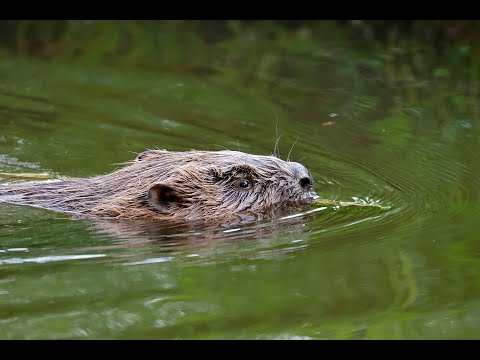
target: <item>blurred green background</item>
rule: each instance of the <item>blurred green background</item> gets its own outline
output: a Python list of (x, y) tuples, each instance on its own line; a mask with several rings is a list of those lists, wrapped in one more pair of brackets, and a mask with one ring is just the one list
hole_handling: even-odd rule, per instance
[(0, 172), (50, 172), (60, 176), (93, 176), (111, 171), (146, 148), (217, 150), (225, 148), (259, 154), (272, 154), (278, 131), (281, 157), (304, 163), (314, 176), (316, 192), (327, 199), (375, 201), (392, 207), (387, 211), (371, 208), (313, 208), (303, 213), (231, 229), (221, 227), (184, 229), (161, 224), (81, 220), (48, 211), (2, 204), (0, 208), (0, 339), (68, 338), (257, 339), (476, 339), (480, 337), (480, 246), (478, 232), (480, 175), (479, 88), (479, 21), (406, 21), (118, 21), (66, 21), (0, 21)]

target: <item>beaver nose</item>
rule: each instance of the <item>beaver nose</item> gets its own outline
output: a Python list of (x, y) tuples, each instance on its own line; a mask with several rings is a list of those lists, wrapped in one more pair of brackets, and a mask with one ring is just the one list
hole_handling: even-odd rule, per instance
[(300, 183), (301, 187), (305, 189), (306, 191), (312, 184), (311, 179), (308, 177), (303, 177), (302, 179), (301, 177)]
[(289, 165), (294, 174), (295, 177), (300, 178), (299, 182), (300, 186), (304, 189), (307, 190), (311, 189), (311, 188), (313, 184), (313, 180), (309, 172), (308, 171), (302, 164), (294, 162), (290, 162)]

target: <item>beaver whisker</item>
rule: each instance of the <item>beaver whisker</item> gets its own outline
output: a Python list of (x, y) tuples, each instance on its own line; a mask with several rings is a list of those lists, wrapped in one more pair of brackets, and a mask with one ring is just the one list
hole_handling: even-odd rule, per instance
[(287, 162), (291, 161), (290, 160), (290, 155), (293, 149), (299, 138), (298, 135), (290, 150), (287, 156)]
[(208, 145), (215, 146), (224, 150), (225, 150), (229, 151), (230, 150), (226, 147), (222, 145), (216, 144), (206, 144)]
[(279, 159), (281, 159), (280, 154), (279, 143), (281, 136), (281, 135), (277, 137), (276, 142), (274, 148), (274, 156)]
[(276, 140), (274, 148), (274, 156), (280, 159), (280, 154), (279, 145), (278, 147), (279, 141), (281, 136), (278, 135), (278, 114), (276, 114), (276, 124), (275, 128)]

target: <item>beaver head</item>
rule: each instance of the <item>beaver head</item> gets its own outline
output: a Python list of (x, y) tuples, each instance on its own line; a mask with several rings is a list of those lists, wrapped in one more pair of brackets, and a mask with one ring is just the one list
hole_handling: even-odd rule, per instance
[(273, 156), (253, 155), (235, 151), (201, 151), (171, 152), (163, 150), (149, 150), (138, 155), (136, 159), (128, 165), (109, 174), (85, 179), (74, 179), (58, 182), (11, 185), (0, 189), (0, 201), (30, 205), (59, 211), (85, 215), (115, 218), (138, 218), (200, 220), (209, 222), (222, 221), (227, 218), (235, 217), (246, 218), (263, 216), (284, 208), (310, 204), (318, 197), (313, 190), (313, 180), (307, 169), (301, 164), (282, 160)]

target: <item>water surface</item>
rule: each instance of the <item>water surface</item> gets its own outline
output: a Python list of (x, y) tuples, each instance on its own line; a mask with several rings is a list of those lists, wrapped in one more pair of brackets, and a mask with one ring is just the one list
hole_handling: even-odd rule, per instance
[[(21, 25), (10, 38), (18, 42), (13, 48), (5, 42), (0, 58), (0, 172), (48, 172), (57, 176), (82, 177), (108, 173), (147, 148), (219, 150), (225, 148), (258, 154), (271, 154), (278, 136), (281, 157), (301, 162), (313, 173), (317, 193), (327, 199), (374, 202), (391, 206), (389, 210), (358, 207), (315, 207), (271, 220), (235, 226), (196, 227), (161, 224), (76, 219), (46, 210), (0, 204), (0, 339), (447, 339), (480, 337), (480, 245), (478, 234), (480, 171), (480, 125), (474, 78), (466, 81), (453, 65), (429, 54), (424, 55), (421, 75), (413, 49), (405, 45), (410, 56), (390, 61), (394, 46), (385, 45), (375, 52), (361, 46), (334, 24), (321, 25), (324, 32), (263, 26), (232, 30), (222, 37), (201, 36), (184, 24), (162, 23), (149, 30), (133, 23), (121, 23), (134, 35), (129, 44), (114, 23), (72, 22), (59, 39), (51, 35), (32, 35), (24, 29), (41, 25)], [(67, 47), (69, 36), (83, 43), (82, 51)], [(84, 40), (75, 31), (97, 26)], [(44, 36), (49, 40), (37, 45), (34, 36)], [(156, 33), (155, 41), (146, 35)]]

